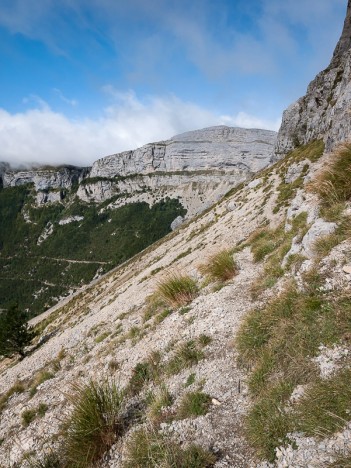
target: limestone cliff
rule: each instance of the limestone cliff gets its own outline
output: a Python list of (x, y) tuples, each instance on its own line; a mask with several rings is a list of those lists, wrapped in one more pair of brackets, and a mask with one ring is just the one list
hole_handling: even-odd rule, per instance
[(350, 116), (351, 110), (351, 0), (348, 0), (347, 13), (341, 37), (335, 49), (330, 65), (323, 71), (318, 74), (308, 87), (306, 95), (290, 106), (284, 113), (275, 148), (274, 160), (279, 159), (293, 148), (316, 139), (323, 139), (326, 145), (326, 150), (330, 151), (339, 143), (351, 138), (351, 120)]
[(276, 132), (264, 130), (234, 128), (223, 126), (219, 126), (188, 132), (175, 136), (169, 140), (161, 142), (148, 144), (135, 150), (112, 155), (98, 160), (93, 165), (90, 177), (104, 177), (127, 176), (134, 174), (147, 174), (155, 172), (194, 171), (200, 170), (221, 169), (228, 171), (235, 169), (246, 169), (251, 172), (256, 172), (268, 164), (276, 136)]
[(22, 185), (30, 183), (33, 183), (37, 191), (53, 189), (70, 189), (74, 184), (78, 183), (88, 174), (89, 170), (88, 168), (80, 168), (72, 166), (65, 166), (57, 168), (43, 168), (28, 170), (16, 170), (10, 169), (8, 165), (2, 174), (3, 186), (8, 187)]

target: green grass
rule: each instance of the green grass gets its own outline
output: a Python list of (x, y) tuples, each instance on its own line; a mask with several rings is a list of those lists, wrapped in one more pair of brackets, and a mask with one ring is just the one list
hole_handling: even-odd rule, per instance
[(167, 415), (164, 412), (165, 409), (169, 409), (173, 403), (174, 398), (173, 397), (165, 385), (163, 383), (157, 391), (150, 394), (148, 400), (148, 406), (147, 413), (148, 417), (154, 424), (158, 424), (163, 421), (167, 419)]
[(36, 418), (37, 414), (37, 410), (35, 409), (27, 409), (29, 410), (24, 410), (21, 415), (22, 425), (26, 427)]
[(30, 387), (29, 391), (31, 398), (37, 391), (37, 389), (42, 383), (55, 377), (55, 374), (52, 372), (47, 370), (43, 370), (38, 372), (31, 383), (31, 387)]
[[(243, 321), (236, 340), (241, 364), (251, 370), (249, 378), (249, 388), (254, 401), (253, 407), (249, 412), (246, 422), (248, 438), (261, 457), (273, 461), (275, 448), (287, 442), (287, 433), (296, 430), (304, 431), (312, 435), (336, 431), (340, 418), (351, 419), (351, 415), (346, 412), (345, 402), (350, 401), (350, 391), (346, 384), (350, 379), (349, 372), (323, 383), (318, 377), (318, 371), (311, 358), (319, 354), (319, 345), (331, 346), (347, 340), (351, 333), (351, 299), (349, 295), (335, 294), (331, 292), (320, 292), (324, 279), (313, 269), (303, 277), (304, 289), (299, 291), (293, 282), (276, 298), (267, 303), (263, 308), (258, 308), (250, 312)], [(310, 389), (295, 411), (288, 414), (284, 409), (292, 391), (298, 385), (309, 385)]]
[(177, 418), (180, 419), (192, 418), (204, 415), (208, 412), (211, 402), (211, 397), (205, 393), (198, 391), (186, 393), (180, 402), (179, 407), (177, 413)]
[(351, 144), (344, 144), (336, 151), (328, 166), (318, 178), (314, 184), (314, 188), (320, 197), (322, 206), (324, 208), (328, 208), (349, 201), (351, 198), (351, 186), (350, 182), (351, 162)]
[(196, 375), (195, 373), (191, 373), (188, 377), (184, 385), (185, 387), (189, 387), (190, 386), (194, 383), (196, 379)]
[(195, 340), (190, 340), (186, 342), (179, 345), (174, 354), (167, 364), (167, 370), (169, 374), (173, 375), (177, 374), (183, 370), (183, 369), (188, 368), (198, 363), (202, 359), (204, 358), (204, 354), (199, 345)]
[(69, 398), (73, 408), (70, 415), (66, 419), (64, 424), (63, 441), (63, 453), (67, 466), (73, 466), (79, 468), (88, 467), (100, 460), (104, 454), (117, 440), (123, 429), (122, 408), (123, 410), (123, 394), (114, 382), (97, 383), (92, 381), (83, 387), (78, 385), (74, 387), (74, 392)]
[(216, 458), (212, 453), (196, 445), (192, 444), (184, 448), (167, 438), (152, 430), (143, 429), (133, 433), (133, 434), (127, 445), (127, 460), (122, 468), (153, 468), (157, 467), (168, 468), (209, 468), (214, 465)]
[(233, 254), (231, 250), (226, 249), (218, 252), (209, 258), (205, 264), (201, 265), (199, 269), (202, 274), (207, 276), (210, 280), (214, 281), (218, 281), (222, 282), (230, 279), (238, 273), (238, 267), (234, 259)]
[(350, 420), (351, 384), (351, 369), (345, 369), (335, 374), (332, 378), (324, 380), (319, 379), (313, 383), (306, 391), (303, 397), (299, 402), (295, 411), (298, 421), (298, 428), (309, 436), (327, 436), (344, 428), (346, 421)]
[(5, 408), (10, 397), (17, 393), (18, 394), (23, 393), (26, 389), (24, 385), (21, 381), (17, 381), (7, 392), (0, 396), (0, 415), (2, 414), (1, 413)]
[(161, 359), (161, 355), (157, 352), (153, 352), (146, 360), (137, 364), (132, 371), (132, 375), (128, 384), (126, 392), (133, 396), (138, 394), (143, 388), (146, 383), (152, 381), (157, 381), (162, 372), (162, 369), (160, 363)]
[(110, 334), (110, 332), (105, 332), (95, 338), (95, 343), (100, 343), (106, 339)]
[(40, 403), (38, 407), (26, 410), (24, 410), (21, 414), (22, 425), (26, 427), (31, 424), (32, 421), (38, 417), (43, 417), (47, 411), (49, 407), (44, 403)]
[(186, 305), (191, 302), (198, 294), (198, 287), (196, 281), (188, 275), (177, 273), (171, 274), (163, 280), (159, 282), (158, 286), (157, 291), (160, 297), (168, 306), (178, 308)]

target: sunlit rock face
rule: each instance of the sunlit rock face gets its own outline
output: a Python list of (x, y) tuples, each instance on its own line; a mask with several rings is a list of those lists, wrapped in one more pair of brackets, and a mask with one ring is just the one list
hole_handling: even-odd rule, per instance
[(126, 176), (134, 174), (147, 174), (155, 172), (168, 172), (193, 171), (217, 169), (224, 170), (229, 172), (236, 169), (255, 172), (268, 164), (275, 143), (276, 132), (264, 130), (234, 128), (223, 126), (218, 126), (189, 132), (175, 136), (169, 140), (161, 142), (148, 144), (135, 150), (112, 155), (98, 160), (93, 165), (90, 177), (105, 177)]
[(351, 139), (351, 6), (351, 0), (348, 0), (347, 13), (342, 34), (334, 52), (330, 65), (323, 71), (318, 74), (308, 87), (306, 95), (293, 104), (284, 112), (281, 127), (279, 131), (274, 153), (274, 160), (281, 158), (288, 152), (298, 146), (316, 139), (323, 139), (326, 145), (326, 150), (330, 151), (340, 143)]

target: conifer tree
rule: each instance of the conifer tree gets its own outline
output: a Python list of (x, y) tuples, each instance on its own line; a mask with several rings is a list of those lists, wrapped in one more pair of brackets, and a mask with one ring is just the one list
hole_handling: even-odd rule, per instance
[(16, 303), (3, 313), (0, 313), (0, 355), (7, 357), (10, 357), (18, 353), (22, 359), (25, 355), (25, 347), (29, 345), (36, 334), (29, 328), (27, 320), (26, 313), (20, 310)]

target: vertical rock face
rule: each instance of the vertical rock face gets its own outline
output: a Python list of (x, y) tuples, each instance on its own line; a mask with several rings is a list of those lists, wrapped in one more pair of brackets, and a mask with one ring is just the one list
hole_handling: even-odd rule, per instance
[(274, 153), (274, 159), (277, 160), (296, 147), (316, 139), (323, 139), (326, 145), (326, 150), (331, 151), (337, 144), (351, 139), (351, 0), (348, 0), (347, 13), (342, 34), (334, 52), (330, 65), (313, 80), (308, 87), (306, 95), (290, 106), (284, 113), (281, 127), (279, 131)]
[(73, 167), (67, 167), (47, 169), (29, 170), (19, 171), (15, 170), (11, 170), (7, 167), (2, 176), (4, 188), (22, 185), (30, 183), (34, 183), (36, 190), (61, 189), (65, 188), (70, 189), (74, 183), (78, 183), (88, 174), (89, 170), (88, 168), (80, 168), (71, 166)]
[(105, 177), (128, 176), (134, 174), (149, 174), (155, 172), (164, 172), (195, 171), (216, 169), (227, 170), (242, 169), (246, 168), (248, 171), (255, 172), (265, 167), (269, 162), (276, 138), (276, 133), (272, 131), (253, 129), (246, 129), (217, 126), (189, 132), (174, 137), (167, 141), (149, 144), (135, 150), (112, 155), (98, 160), (93, 165), (90, 177)]

